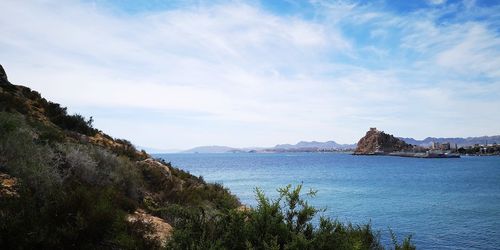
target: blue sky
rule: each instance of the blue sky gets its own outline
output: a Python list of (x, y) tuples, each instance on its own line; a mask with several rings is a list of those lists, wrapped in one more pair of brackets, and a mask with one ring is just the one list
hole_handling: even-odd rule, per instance
[(499, 134), (500, 114), (500, 1), (447, 0), (395, 1), (293, 1), (137, 1), (115, 0), (45, 1), (1, 1), (0, 9), (0, 62), (6, 69), (12, 82), (25, 85), (39, 91), (49, 99), (67, 105), (70, 111), (94, 117), (96, 126), (115, 137), (128, 138), (138, 145), (162, 149), (184, 149), (201, 145), (264, 146), (308, 140), (324, 141), (334, 140), (340, 143), (354, 143), (373, 125), (395, 135), (420, 139), (428, 136), (461, 137)]

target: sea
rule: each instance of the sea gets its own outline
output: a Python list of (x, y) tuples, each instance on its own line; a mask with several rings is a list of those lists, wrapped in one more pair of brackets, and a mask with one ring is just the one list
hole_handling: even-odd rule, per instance
[(202, 176), (206, 181), (221, 183), (237, 196), (244, 205), (255, 206), (255, 188), (261, 188), (269, 197), (276, 197), (276, 190), (289, 184), (295, 185), (302, 184), (305, 191), (312, 189), (317, 191), (316, 196), (308, 199), (309, 203), (326, 211), (320, 213), (313, 222), (317, 223), (319, 216), (327, 216), (345, 222), (360, 224), (370, 223), (375, 230), (379, 232), (382, 244), (391, 247), (390, 229), (394, 232), (399, 241), (407, 235), (412, 235), (412, 240), (419, 249), (500, 249), (500, 157), (465, 156), (455, 159), (427, 159), (384, 156), (355, 156), (344, 153), (247, 153), (199, 154), (166, 154), (156, 155), (177, 167), (185, 170), (196, 176)]

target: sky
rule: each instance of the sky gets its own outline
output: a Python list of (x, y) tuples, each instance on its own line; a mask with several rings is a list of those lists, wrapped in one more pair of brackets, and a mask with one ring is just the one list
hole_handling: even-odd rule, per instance
[(462, 137), (500, 134), (500, 1), (447, 0), (383, 1), (297, 0), (245, 1), (135, 1), (131, 0), (39, 1), (0, 0), (0, 62), (7, 72), (10, 81), (37, 90), (48, 99), (68, 107), (69, 112), (93, 117), (95, 126), (114, 137), (130, 139), (136, 145), (160, 149), (184, 149), (204, 145), (223, 145), (235, 147), (267, 146), (302, 141), (335, 141), (339, 143), (353, 143), (358, 141), (371, 126), (398, 136), (420, 139), (427, 137)]

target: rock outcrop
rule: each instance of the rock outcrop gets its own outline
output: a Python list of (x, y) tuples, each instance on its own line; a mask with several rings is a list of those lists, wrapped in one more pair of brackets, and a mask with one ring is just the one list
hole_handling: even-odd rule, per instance
[(172, 173), (170, 169), (167, 165), (163, 164), (157, 160), (150, 158), (149, 158), (139, 162), (137, 163), (144, 168), (156, 169), (158, 171), (162, 174), (164, 178), (169, 179), (167, 180), (172, 181), (173, 175), (172, 177)]
[(412, 149), (413, 146), (393, 136), (394, 135), (387, 134), (374, 128), (370, 128), (370, 129), (363, 138), (361, 138), (357, 144), (357, 147), (354, 153), (358, 155), (373, 154), (384, 154)]
[(8, 80), (7, 75), (5, 71), (2, 66), (1, 64), (0, 66), (0, 83), (4, 83), (4, 82), (8, 83)]
[(152, 232), (149, 234), (143, 236), (147, 238), (158, 241), (159, 244), (163, 247), (165, 247), (169, 238), (170, 238), (173, 230), (173, 227), (164, 220), (158, 217), (146, 213), (143, 209), (139, 209), (133, 213), (127, 216), (127, 221), (131, 223), (138, 221), (145, 223), (151, 226)]
[(17, 178), (15, 178), (7, 174), (3, 173), (0, 172), (0, 198), (5, 197), (10, 197), (17, 196), (16, 188), (17, 182), (18, 184)]

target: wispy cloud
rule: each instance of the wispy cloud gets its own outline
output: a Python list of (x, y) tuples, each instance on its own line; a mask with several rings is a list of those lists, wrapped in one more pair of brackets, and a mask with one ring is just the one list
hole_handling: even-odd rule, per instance
[(434, 5), (440, 5), (446, 3), (446, 0), (428, 0), (428, 3)]
[[(97, 126), (116, 136), (130, 138), (138, 144), (161, 148), (182, 148), (206, 144), (225, 144), (233, 146), (267, 145), (302, 140), (337, 140), (341, 142), (354, 142), (368, 126), (378, 126), (403, 136), (464, 136), (499, 133), (495, 126), (500, 120), (481, 107), (500, 108), (500, 101), (496, 95), (500, 87), (500, 46), (495, 8), (486, 10), (472, 3), (449, 4), (444, 1), (430, 1), (444, 7), (420, 10), (402, 15), (376, 4), (366, 5), (342, 1), (315, 1), (310, 8), (314, 18), (276, 13), (258, 4), (238, 2), (186, 6), (136, 13), (117, 13), (110, 9), (91, 2), (44, 2), (3, 1), (0, 5), (0, 58), (13, 82), (28, 85), (54, 100), (69, 106), (71, 110), (94, 116)], [(475, 123), (485, 124), (478, 129)]]

